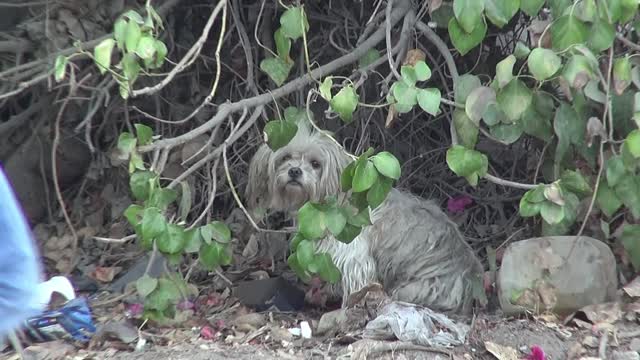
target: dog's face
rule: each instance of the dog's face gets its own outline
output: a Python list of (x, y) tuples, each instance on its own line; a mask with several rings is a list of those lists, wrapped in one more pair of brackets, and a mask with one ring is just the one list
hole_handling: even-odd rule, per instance
[(270, 178), (271, 192), (280, 204), (271, 204), (278, 208), (291, 210), (296, 209), (303, 205), (306, 201), (313, 200), (319, 200), (316, 195), (322, 192), (322, 183), (324, 168), (324, 161), (321, 155), (321, 151), (311, 143), (307, 146), (290, 146), (279, 150), (273, 157), (273, 165), (274, 171), (272, 180)]
[(329, 195), (337, 195), (340, 190), (340, 173), (348, 163), (350, 159), (332, 140), (321, 134), (308, 132), (303, 129), (285, 146), (273, 152), (266, 144), (262, 145), (251, 160), (248, 183), (246, 194), (251, 208), (261, 207), (287, 211), (296, 210), (308, 201), (320, 201)]

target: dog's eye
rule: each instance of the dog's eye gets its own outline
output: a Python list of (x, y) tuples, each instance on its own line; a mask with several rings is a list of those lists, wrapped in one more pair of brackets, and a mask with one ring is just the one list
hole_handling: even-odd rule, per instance
[(321, 168), (320, 167), (320, 163), (316, 160), (312, 160), (311, 162), (311, 166), (315, 169)]
[(291, 159), (291, 155), (287, 154), (288, 155), (284, 155), (282, 158), (283, 163), (285, 161), (287, 161)]

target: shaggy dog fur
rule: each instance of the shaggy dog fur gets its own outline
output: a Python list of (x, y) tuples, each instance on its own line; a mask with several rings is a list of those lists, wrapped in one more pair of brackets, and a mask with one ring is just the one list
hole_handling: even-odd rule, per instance
[[(393, 299), (423, 305), (437, 311), (467, 313), (472, 307), (472, 283), (480, 280), (483, 269), (478, 259), (457, 228), (439, 208), (437, 204), (393, 188), (384, 203), (371, 212), (372, 225), (364, 228), (359, 236), (349, 244), (342, 243), (330, 235), (318, 242), (318, 250), (328, 252), (342, 273), (341, 283), (331, 288), (333, 295), (342, 296), (342, 302), (345, 307), (348, 296), (373, 282), (379, 282)], [(246, 195), (250, 209), (268, 209), (284, 211), (293, 214), (307, 201), (321, 201), (328, 195), (341, 195), (340, 182), (340, 173), (352, 159), (328, 137), (301, 125), (297, 134), (288, 145), (274, 152), (265, 143), (261, 146), (251, 160)]]

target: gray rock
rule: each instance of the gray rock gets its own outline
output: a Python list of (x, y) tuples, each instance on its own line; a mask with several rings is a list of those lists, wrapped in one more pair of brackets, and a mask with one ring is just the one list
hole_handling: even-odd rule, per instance
[(559, 236), (527, 239), (512, 244), (506, 249), (498, 275), (498, 292), (500, 304), (505, 314), (510, 315), (522, 313), (526, 310), (537, 312), (549, 310), (562, 315), (566, 315), (588, 305), (612, 301), (616, 298), (617, 279), (615, 258), (609, 247), (605, 243), (590, 237)]
[(629, 346), (630, 350), (632, 350), (636, 352), (640, 352), (640, 338), (633, 338), (631, 341)]
[(613, 351), (612, 358), (614, 360), (640, 360), (640, 356), (638, 352), (632, 351)]

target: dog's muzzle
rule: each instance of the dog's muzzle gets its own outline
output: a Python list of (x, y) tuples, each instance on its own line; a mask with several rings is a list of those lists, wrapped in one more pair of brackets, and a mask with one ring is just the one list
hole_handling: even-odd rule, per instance
[(302, 175), (302, 171), (300, 168), (296, 167), (293, 167), (288, 170), (288, 174), (291, 179), (292, 180), (296, 180)]

